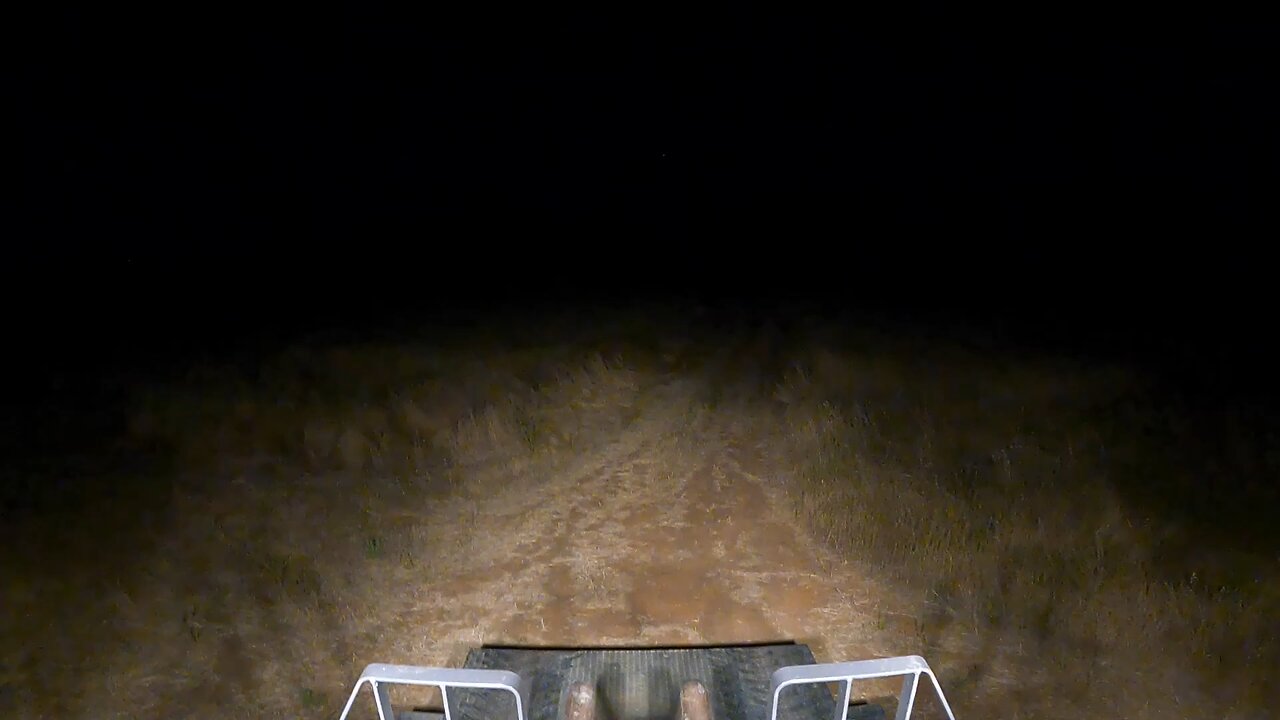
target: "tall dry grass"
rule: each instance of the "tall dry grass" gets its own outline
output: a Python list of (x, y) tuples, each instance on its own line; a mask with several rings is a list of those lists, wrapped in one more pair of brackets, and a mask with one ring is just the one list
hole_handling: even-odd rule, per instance
[(798, 350), (775, 395), (785, 408), (775, 443), (792, 468), (790, 489), (798, 517), (822, 540), (900, 589), (904, 621), (891, 618), (922, 652), (950, 669), (950, 693), (966, 705), (1026, 718), (1098, 713), (1121, 717), (1265, 717), (1274, 694), (1280, 655), (1276, 618), (1280, 617), (1280, 569), (1264, 554), (1241, 562), (1235, 553), (1207, 546), (1173, 564), (1162, 558), (1166, 546), (1187, 547), (1179, 522), (1151, 514), (1124, 492), (1118, 454), (1154, 463), (1164, 447), (1140, 445), (1133, 427), (1117, 427), (1109, 413), (1119, 399), (1142, 389), (1142, 379), (1120, 368), (1085, 367), (1047, 358), (1008, 364), (998, 357), (954, 349), (885, 343), (834, 351), (817, 345)]
[(230, 706), (255, 717), (327, 716), (368, 659), (415, 661), (435, 640), (403, 622), (423, 593), (444, 592), (431, 579), (465, 566), (482, 546), (477, 498), (537, 492), (538, 483), (623, 433), (676, 387), (718, 431), (765, 445), (769, 472), (784, 482), (800, 521), (892, 595), (881, 631), (893, 647), (924, 653), (940, 670), (956, 706), (1008, 716), (1264, 717), (1276, 687), (1276, 567), (1263, 561), (1221, 562), (1227, 556), (1212, 547), (1171, 567), (1169, 547), (1187, 547), (1185, 527), (1136, 505), (1121, 477), (1155, 453), (1114, 417), (1115, 399), (1142, 387), (1129, 372), (1046, 359), (1013, 359), (934, 345), (828, 332), (816, 340), (749, 325), (705, 330), (626, 319), (592, 335), (573, 322), (498, 336), (462, 333), (445, 342), (300, 348), (238, 365), (202, 367), (141, 392), (130, 416), (128, 447), (157, 461), (144, 473), (106, 478), (74, 502), (4, 530), (0, 707), (19, 717), (223, 716)]
[(254, 717), (329, 716), (364, 662), (391, 654), (411, 662), (414, 649), (432, 641), (417, 628), (398, 627), (424, 592), (439, 592), (431, 579), (466, 568), (485, 538), (476, 498), (531, 493), (569, 460), (615, 438), (639, 414), (653, 370), (569, 337), (502, 347), (478, 335), (455, 345), (298, 348), (250, 364), (206, 366), (141, 391), (130, 415), (128, 442), (134, 451), (165, 460), (150, 477), (113, 477), (86, 488), (80, 501), (24, 520), (4, 549), (3, 708), (57, 717), (221, 717), (230, 707)]

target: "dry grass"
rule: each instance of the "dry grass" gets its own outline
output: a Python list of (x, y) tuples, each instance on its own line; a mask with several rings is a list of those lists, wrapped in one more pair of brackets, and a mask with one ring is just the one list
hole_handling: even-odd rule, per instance
[[(413, 608), (447, 604), (440, 578), (504, 551), (477, 534), (479, 501), (528, 493), (644, 418), (667, 423), (676, 390), (700, 429), (767, 443), (771, 473), (784, 479), (799, 516), (819, 539), (872, 571), (899, 615), (884, 618), (886, 644), (924, 653), (940, 668), (954, 704), (975, 714), (996, 707), (1008, 717), (1065, 717), (1071, 715), (1260, 717), (1275, 690), (1277, 600), (1274, 565), (1248, 565), (1258, 583), (1220, 582), (1212, 551), (1194, 576), (1174, 577), (1157, 556), (1179, 528), (1144, 515), (1119, 494), (1105, 407), (1134, 383), (1125, 373), (1037, 361), (1003, 365), (975, 355), (895, 347), (883, 338), (841, 346), (826, 342), (785, 348), (757, 333), (669, 340), (652, 326), (627, 325), (586, 339), (560, 330), (515, 341), (470, 336), (436, 344), (315, 348), (284, 353), (257, 365), (201, 369), (140, 395), (130, 426), (131, 447), (169, 461), (152, 474), (96, 484), (80, 502), (11, 528), (3, 552), (4, 602), (0, 604), (0, 710), (32, 717), (224, 716), (229, 707), (254, 717), (331, 716), (361, 666), (370, 660), (420, 662), (442, 643), (480, 640), (465, 614), (431, 630), (405, 625)], [(611, 583), (608, 567), (582, 564), (590, 588)]]
[[(220, 717), (229, 706), (262, 718), (331, 713), (365, 661), (391, 653), (413, 661), (406, 647), (387, 647), (386, 638), (403, 637), (417, 647), (429, 641), (393, 624), (426, 595), (444, 590), (433, 579), (466, 567), (488, 549), (477, 546), (476, 498), (536, 493), (536, 483), (625, 428), (635, 417), (645, 378), (640, 371), (582, 344), (482, 350), (476, 337), (465, 346), (421, 351), (409, 346), (289, 351), (253, 368), (198, 368), (176, 382), (147, 389), (130, 417), (131, 444), (173, 461), (170, 477), (115, 478), (79, 503), (9, 530), (25, 541), (4, 551), (4, 706), (43, 716), (150, 717), (177, 711), (187, 717)], [(62, 572), (48, 573), (49, 558), (59, 558)]]
[[(1158, 561), (1163, 547), (1181, 540), (1184, 529), (1121, 497), (1117, 463), (1108, 460), (1135, 438), (1101, 431), (1110, 424), (1106, 408), (1138, 386), (1137, 379), (1115, 369), (1082, 368), (1042, 359), (1002, 368), (997, 357), (880, 344), (876, 353), (814, 349), (800, 353), (776, 395), (785, 406), (785, 431), (777, 433), (775, 447), (790, 458), (794, 482), (790, 488), (798, 514), (821, 540), (868, 566), (902, 592), (900, 608), (923, 653), (951, 669), (951, 694), (961, 705), (1025, 717), (1066, 716), (1087, 709), (1120, 717), (1263, 717), (1273, 695), (1280, 654), (1275, 619), (1280, 616), (1277, 567), (1265, 555), (1232, 565), (1232, 554), (1208, 548), (1173, 565)], [(1152, 463), (1161, 447), (1128, 448)]]

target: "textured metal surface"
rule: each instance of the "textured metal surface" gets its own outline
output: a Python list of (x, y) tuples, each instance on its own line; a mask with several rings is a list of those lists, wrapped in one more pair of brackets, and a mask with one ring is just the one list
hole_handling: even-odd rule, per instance
[[(681, 688), (687, 681), (699, 681), (706, 689), (712, 718), (724, 720), (767, 720), (770, 708), (772, 673), (782, 667), (814, 663), (809, 647), (796, 644), (700, 648), (658, 649), (538, 649), (488, 647), (471, 650), (464, 666), (468, 668), (510, 670), (530, 684), (528, 720), (556, 720), (567, 708), (567, 689), (580, 681), (595, 688), (596, 720), (673, 720), (679, 717)], [(825, 687), (800, 684), (782, 696), (778, 716), (787, 720), (829, 720), (836, 716), (836, 703)], [(513, 717), (509, 697), (502, 694), (457, 690), (451, 692), (451, 720), (474, 720)]]

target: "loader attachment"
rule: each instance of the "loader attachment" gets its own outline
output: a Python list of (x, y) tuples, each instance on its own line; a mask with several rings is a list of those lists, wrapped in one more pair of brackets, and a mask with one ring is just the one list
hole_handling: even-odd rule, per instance
[[(887, 717), (879, 705), (851, 701), (855, 684), (864, 680), (894, 677), (903, 678), (895, 715), (896, 720), (908, 720), (914, 711), (921, 676), (927, 677), (947, 718), (955, 718), (932, 669), (917, 655), (818, 665), (808, 646), (792, 642), (756, 645), (662, 648), (546, 648), (487, 646), (471, 650), (461, 669), (375, 664), (365, 667), (339, 718), (345, 720), (365, 685), (370, 689), (379, 720), (865, 720)], [(434, 686), (440, 690), (441, 707), (435, 712), (393, 708), (390, 688), (396, 685)]]

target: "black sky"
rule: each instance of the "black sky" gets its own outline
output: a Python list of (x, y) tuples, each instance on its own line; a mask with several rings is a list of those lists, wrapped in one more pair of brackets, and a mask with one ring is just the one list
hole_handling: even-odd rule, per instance
[(1180, 329), (1220, 342), (1266, 326), (1278, 118), (1268, 67), (1271, 33), (1246, 23), (1142, 31), (1066, 27), (1046, 17), (1013, 29), (937, 15), (902, 23), (856, 18), (812, 22), (720, 20), (714, 23), (496, 19), (481, 24), (376, 14), (216, 15), (183, 10), (131, 16), (70, 12), (32, 24), (14, 83), (18, 185), (7, 256), (18, 326), (127, 344), (170, 334), (213, 339), (246, 330), (366, 322), (398, 310), (412, 313), (551, 296), (585, 302), (600, 295), (689, 293), (751, 301), (799, 297), (1029, 327), (1060, 324), (1077, 332), (1167, 339)]

